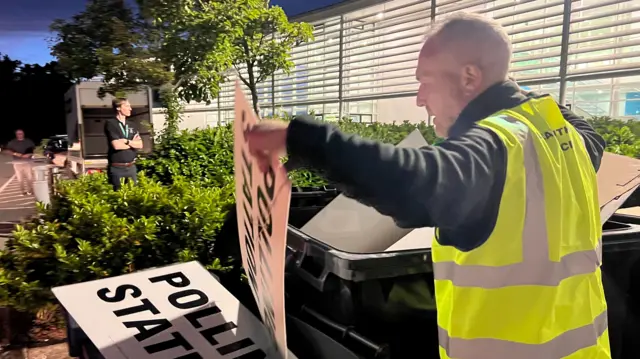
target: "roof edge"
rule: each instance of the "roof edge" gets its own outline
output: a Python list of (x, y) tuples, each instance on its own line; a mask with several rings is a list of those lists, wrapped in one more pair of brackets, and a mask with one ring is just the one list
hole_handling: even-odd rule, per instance
[(345, 0), (345, 1), (300, 14), (291, 17), (290, 20), (296, 22), (314, 22), (343, 15), (355, 11), (392, 1), (393, 0)]

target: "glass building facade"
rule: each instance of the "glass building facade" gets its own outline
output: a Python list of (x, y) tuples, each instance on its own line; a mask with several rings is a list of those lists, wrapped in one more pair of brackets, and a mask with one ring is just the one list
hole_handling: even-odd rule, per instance
[[(619, 1), (601, 0), (413, 0), (367, 1), (368, 6), (357, 6), (365, 1), (354, 0), (345, 2), (333, 9), (321, 10), (291, 20), (306, 21), (314, 25), (314, 41), (293, 49), (291, 55), (295, 66), (289, 74), (280, 73), (259, 86), (260, 109), (263, 116), (284, 112), (295, 114), (313, 112), (317, 117), (332, 120), (347, 116), (356, 121), (400, 122), (406, 120), (413, 122), (428, 120), (425, 111), (415, 106), (415, 96), (418, 86), (414, 76), (418, 53), (430, 24), (456, 11), (463, 10), (479, 12), (498, 20), (507, 30), (512, 39), (514, 50), (511, 73), (524, 88), (551, 94), (583, 116), (606, 116), (640, 119), (640, 0)], [(189, 104), (186, 112), (201, 113), (197, 127), (233, 120), (233, 76), (227, 84), (218, 102), (210, 106)]]

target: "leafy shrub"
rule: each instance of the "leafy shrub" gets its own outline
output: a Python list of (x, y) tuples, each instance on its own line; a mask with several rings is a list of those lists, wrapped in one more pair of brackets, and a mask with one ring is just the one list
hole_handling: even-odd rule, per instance
[[(433, 143), (436, 139), (434, 128), (424, 122), (416, 124), (410, 123), (406, 121), (400, 124), (392, 123), (365, 123), (353, 122), (348, 119), (343, 119), (336, 123), (339, 129), (346, 133), (356, 134), (364, 138), (380, 141), (385, 143), (396, 144), (400, 142), (412, 132), (417, 129), (419, 130), (428, 143)], [(329, 184), (324, 178), (310, 171), (304, 170), (292, 171), (289, 175), (292, 181), (293, 186), (304, 187), (320, 187)]]
[(220, 187), (201, 187), (175, 176), (171, 185), (165, 186), (142, 175), (137, 186), (127, 185), (117, 192), (112, 190), (104, 174), (82, 176), (76, 181), (64, 181), (59, 184), (59, 194), (55, 196), (49, 208), (40, 208), (40, 218), (17, 229), (7, 244), (7, 248), (0, 252), (0, 304), (23, 310), (35, 310), (52, 301), (51, 287), (124, 274), (141, 269), (181, 262), (196, 260), (213, 270), (224, 271), (232, 269), (222, 265), (228, 261), (223, 254), (216, 253), (215, 243), (218, 234), (234, 201), (233, 196), (234, 188), (231, 183)]
[[(138, 167), (149, 176), (165, 184), (171, 184), (174, 177), (183, 177), (206, 186), (222, 186), (233, 181), (233, 129), (231, 125), (179, 132), (172, 136), (165, 136), (158, 141), (153, 153), (139, 161)], [(345, 119), (335, 123), (341, 130), (347, 133), (357, 134), (363, 137), (388, 143), (397, 144), (415, 129), (419, 129), (427, 141), (431, 144), (435, 139), (435, 133), (432, 127), (423, 122), (418, 124), (413, 124), (406, 122), (401, 124), (389, 123), (358, 123)], [(294, 186), (301, 187), (320, 187), (326, 185), (327, 181), (311, 172), (306, 171), (293, 171), (290, 176)], [(282, 120), (291, 120), (290, 116)]]
[(603, 117), (594, 117), (588, 120), (597, 132), (602, 135), (607, 144), (606, 151), (631, 157), (640, 158), (640, 126), (640, 122), (633, 120), (628, 120), (613, 119), (604, 115)]
[(233, 181), (233, 125), (226, 125), (217, 127), (178, 132), (169, 136), (162, 136), (157, 142), (153, 152), (145, 158), (141, 158), (138, 162), (138, 168), (149, 176), (165, 184), (172, 184), (175, 178), (186, 178), (193, 182), (197, 182), (205, 186), (224, 186)]

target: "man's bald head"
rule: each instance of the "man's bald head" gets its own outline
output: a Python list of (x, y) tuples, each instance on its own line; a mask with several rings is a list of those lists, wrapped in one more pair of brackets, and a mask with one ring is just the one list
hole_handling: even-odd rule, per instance
[(505, 31), (497, 22), (478, 14), (461, 12), (454, 14), (432, 28), (420, 53), (416, 73), (416, 77), (420, 84), (417, 97), (417, 105), (426, 108), (429, 115), (435, 117), (434, 122), (438, 135), (446, 137), (449, 129), (457, 119), (464, 108), (475, 98), (492, 85), (506, 80), (511, 58), (511, 43)]
[(457, 12), (434, 26), (428, 34), (426, 43), (421, 52), (421, 56), (428, 56), (434, 53), (446, 51), (451, 53), (460, 65), (475, 65), (481, 70), (486, 81), (491, 83), (506, 80), (511, 60), (512, 50), (511, 42), (504, 28), (496, 21), (480, 14), (465, 12)]

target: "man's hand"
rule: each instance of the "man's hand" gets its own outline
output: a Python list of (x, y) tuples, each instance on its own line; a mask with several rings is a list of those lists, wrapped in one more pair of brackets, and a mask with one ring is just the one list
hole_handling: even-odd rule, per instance
[(249, 148), (250, 152), (257, 160), (261, 171), (266, 172), (274, 158), (278, 158), (286, 154), (286, 147), (288, 126), (287, 122), (271, 120), (265, 120), (259, 122), (246, 132), (245, 135)]
[(129, 146), (134, 149), (142, 149), (143, 147), (143, 142), (140, 135), (139, 136), (139, 132), (137, 132), (133, 138), (129, 143)]

